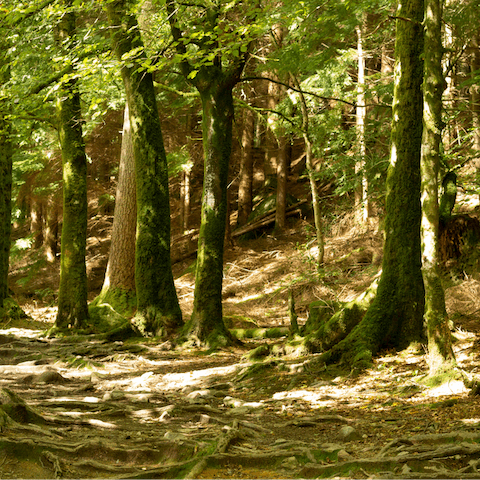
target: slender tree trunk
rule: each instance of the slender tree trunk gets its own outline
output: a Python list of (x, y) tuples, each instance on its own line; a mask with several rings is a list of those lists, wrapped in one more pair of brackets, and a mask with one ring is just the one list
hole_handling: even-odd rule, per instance
[(4, 39), (2, 30), (0, 30), (0, 64), (2, 67), (0, 70), (0, 311), (3, 309), (4, 301), (8, 296), (8, 280), (11, 222), (11, 204), (12, 182), (12, 148), (11, 125), (9, 119), (9, 111), (6, 99), (3, 92), (3, 87), (10, 78), (8, 51), (8, 46)]
[(36, 249), (40, 249), (43, 244), (44, 239), (43, 237), (44, 211), (42, 199), (38, 197), (34, 197), (32, 201), (31, 208), (31, 216), (30, 231), (33, 236), (34, 241), (32, 246)]
[(167, 163), (154, 89), (152, 75), (141, 67), (145, 55), (136, 20), (130, 12), (131, 1), (127, 0), (119, 0), (108, 3), (107, 9), (112, 31), (113, 47), (119, 61), (123, 62), (124, 56), (136, 51), (135, 55), (126, 63), (122, 63), (121, 70), (130, 112), (130, 121), (132, 130), (135, 162), (137, 209), (136, 257), (135, 272), (137, 303), (136, 325), (143, 334), (161, 336), (169, 335), (175, 332), (183, 323), (172, 274), (170, 254), (170, 216)]
[(312, 198), (312, 204), (314, 215), (314, 219), (318, 251), (317, 258), (317, 268), (324, 264), (324, 260), (325, 244), (323, 230), (323, 222), (321, 210), (320, 199), (315, 176), (315, 169), (313, 163), (313, 145), (310, 137), (309, 126), (309, 121), (308, 110), (306, 100), (297, 77), (292, 75), (291, 77), (294, 84), (300, 93), (300, 103), (302, 114), (302, 132), (305, 143), (306, 163), (306, 168), (309, 180)]
[[(63, 222), (61, 240), (61, 255), (60, 282), (58, 302), (58, 313), (56, 318), (55, 327), (63, 329), (71, 327), (78, 328), (84, 327), (88, 319), (87, 298), (87, 280), (85, 260), (86, 250), (87, 216), (87, 191), (86, 180), (87, 164), (82, 129), (82, 119), (80, 103), (80, 96), (75, 79), (70, 79), (59, 87), (56, 106), (62, 155), (63, 175)], [(59, 44), (73, 38), (75, 33), (75, 15), (71, 7), (73, 2), (69, 0), (64, 0), (64, 4), (67, 10), (63, 16), (58, 29)]]
[(227, 186), (232, 137), (232, 124), (234, 114), (232, 88), (230, 84), (225, 85), (212, 81), (211, 87), (200, 91), (202, 101), (203, 115), (202, 125), (204, 154), (204, 183), (202, 200), (201, 223), (199, 235), (193, 311), (188, 331), (202, 343), (208, 344), (231, 341), (230, 335), (223, 324), (222, 295), (223, 269), (223, 255), (227, 208)]
[(285, 230), (286, 224), (287, 193), (287, 171), (288, 167), (287, 144), (287, 136), (281, 135), (277, 138), (278, 150), (276, 168), (277, 189), (276, 191), (275, 230), (277, 233), (281, 233)]
[[(476, 169), (476, 180), (477, 186), (480, 185), (480, 86), (478, 83), (474, 83), (470, 88), (471, 94), (471, 108), (472, 116), (473, 138), (473, 148), (476, 155), (475, 163)], [(472, 64), (471, 68), (473, 72), (478, 72), (480, 69), (480, 32), (476, 32), (478, 33), (472, 37), (472, 43), (474, 50), (472, 57)]]
[(130, 123), (128, 104), (125, 105), (121, 154), (119, 166), (119, 170), (110, 252), (102, 291), (93, 303), (108, 303), (121, 314), (130, 314), (136, 306), (135, 265), (136, 210), (136, 197), (135, 164), (133, 144)]
[(365, 95), (365, 76), (366, 64), (363, 43), (363, 24), (357, 27), (357, 44), (358, 66), (357, 97), (356, 117), (357, 135), (357, 148), (358, 158), (355, 164), (355, 169), (358, 181), (358, 186), (355, 191), (355, 206), (356, 220), (359, 225), (365, 224), (369, 217), (368, 194), (368, 184), (366, 170), (366, 150), (365, 127), (366, 116)]
[(321, 211), (320, 198), (316, 182), (315, 173), (313, 162), (313, 145), (307, 132), (304, 135), (306, 150), (306, 165), (312, 197), (312, 202), (317, 243), (318, 250), (317, 257), (317, 267), (320, 268), (324, 263), (325, 243), (323, 231), (323, 221)]
[(420, 157), (422, 138), (422, 118), (423, 110), (422, 91), (423, 69), (423, 0), (408, 0), (400, 3), (397, 12), (395, 58), (396, 62), (393, 110), (391, 158), (387, 178), (384, 259), (382, 272), (375, 299), (360, 322), (347, 337), (323, 355), (323, 360), (329, 362), (341, 360), (355, 368), (363, 368), (371, 364), (372, 356), (383, 347), (403, 348), (416, 341), (424, 340), (423, 319), (425, 297), (421, 267), (421, 249), (420, 234), (421, 214), (420, 189), (421, 185), (420, 166)]
[(49, 263), (53, 263), (56, 261), (58, 250), (59, 213), (58, 201), (52, 194), (47, 197), (45, 212), (44, 230), (43, 239), (44, 243), (43, 246), (46, 258)]
[(427, 360), (431, 376), (455, 363), (445, 305), (445, 298), (438, 263), (438, 227), (439, 223), (438, 182), (442, 125), (442, 96), (445, 85), (442, 68), (442, 52), (441, 31), (443, 0), (425, 0), (425, 38), (424, 59), (425, 63), (423, 135), (421, 164), (422, 180), (422, 270), (425, 289), (425, 310), (424, 314), (428, 338), (428, 353)]
[(242, 147), (240, 165), (240, 177), (238, 193), (238, 211), (237, 226), (243, 226), (248, 222), (248, 218), (252, 210), (253, 194), (253, 159), (252, 150), (254, 138), (254, 113), (250, 110), (245, 108), (243, 118)]

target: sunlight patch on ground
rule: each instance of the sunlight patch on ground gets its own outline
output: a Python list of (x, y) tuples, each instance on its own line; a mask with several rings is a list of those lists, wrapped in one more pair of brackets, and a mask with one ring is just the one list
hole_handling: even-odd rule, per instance
[(452, 380), (438, 387), (427, 390), (424, 393), (425, 396), (430, 397), (448, 396), (464, 394), (468, 393), (469, 390), (465, 387), (464, 382), (460, 380)]
[(143, 374), (139, 377), (131, 379), (109, 380), (105, 379), (102, 383), (102, 388), (105, 390), (119, 389), (125, 391), (136, 391), (140, 390), (147, 391), (158, 391), (158, 392), (179, 390), (185, 387), (194, 386), (204, 386), (206, 381), (210, 378), (218, 379), (224, 376), (235, 374), (249, 364), (242, 363), (221, 367), (216, 367), (179, 373), (156, 374), (150, 371)]
[(31, 338), (38, 338), (42, 336), (43, 335), (43, 331), (39, 330), (34, 330), (27, 328), (11, 328), (7, 329), (1, 329), (0, 332), (1, 335), (11, 335), (20, 337)]
[(476, 426), (480, 424), (480, 418), (468, 418), (464, 419), (459, 420), (466, 425), (471, 426)]

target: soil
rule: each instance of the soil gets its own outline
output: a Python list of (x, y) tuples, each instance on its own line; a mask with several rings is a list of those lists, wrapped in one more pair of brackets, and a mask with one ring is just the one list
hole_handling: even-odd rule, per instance
[[(0, 415), (0, 478), (480, 478), (480, 432), (479, 397), (470, 395), (461, 380), (452, 379), (436, 386), (426, 386), (422, 380), (427, 372), (423, 348), (381, 353), (372, 368), (358, 376), (333, 366), (312, 372), (308, 357), (282, 353), (288, 337), (267, 338), (269, 329), (289, 326), (288, 293), (293, 290), (299, 325), (307, 320), (309, 303), (315, 299), (350, 301), (370, 284), (380, 268), (382, 235), (373, 228), (363, 232), (348, 229), (349, 222), (337, 221), (326, 243), (326, 267), (317, 274), (306, 222), (298, 219), (281, 237), (266, 233), (257, 239), (239, 241), (225, 252), (224, 312), (231, 328), (244, 332), (250, 329), (257, 338), (243, 338), (243, 347), (210, 353), (150, 339), (110, 342), (84, 337), (46, 338), (44, 334), (55, 319), (55, 273), (53, 267), (43, 265), (44, 273), (16, 291), (29, 318), (0, 325), (0, 405), (9, 415)], [(471, 277), (452, 283), (446, 291), (448, 312), (454, 323), (455, 351), (459, 365), (469, 376), (478, 373), (480, 280)], [(175, 265), (176, 284), (185, 318), (191, 313), (194, 282), (189, 259)], [(247, 353), (263, 344), (275, 344), (280, 354), (250, 360)], [(22, 265), (17, 265), (12, 279), (20, 278)], [(89, 262), (102, 256), (91, 249)]]

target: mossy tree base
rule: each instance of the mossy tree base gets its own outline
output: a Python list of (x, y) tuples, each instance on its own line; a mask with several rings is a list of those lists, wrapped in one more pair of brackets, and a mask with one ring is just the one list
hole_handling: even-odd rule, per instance
[(121, 288), (116, 288), (110, 287), (106, 289), (104, 288), (89, 306), (89, 310), (93, 307), (105, 304), (110, 305), (116, 312), (125, 317), (132, 317), (136, 309), (136, 292), (132, 290), (128, 290)]
[(331, 348), (346, 337), (352, 330), (356, 326), (360, 323), (367, 310), (370, 306), (374, 298), (378, 287), (378, 279), (373, 282), (371, 286), (356, 299), (346, 304), (332, 316), (327, 316), (330, 311), (330, 306), (325, 304), (325, 302), (315, 302), (310, 305), (310, 311), (308, 320), (303, 329), (303, 333), (305, 336), (304, 343), (309, 353), (316, 353), (323, 352)]
[(30, 318), (12, 297), (6, 297), (3, 302), (3, 308), (0, 308), (0, 320), (5, 322), (5, 321), (25, 319)]
[(242, 342), (226, 328), (223, 323), (218, 323), (211, 328), (201, 329), (197, 329), (197, 323), (191, 320), (185, 324), (183, 337), (182, 338), (185, 342), (197, 347), (205, 347), (210, 351), (214, 351), (223, 348), (242, 345)]

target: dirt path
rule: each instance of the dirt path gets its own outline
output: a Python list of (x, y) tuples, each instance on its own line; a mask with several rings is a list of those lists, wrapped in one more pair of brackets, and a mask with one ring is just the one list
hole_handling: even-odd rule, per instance
[[(246, 361), (243, 353), (255, 345), (247, 344), (245, 349), (205, 355), (200, 352), (172, 350), (170, 344), (85, 341), (40, 338), (41, 330), (12, 328), (0, 331), (0, 401), (8, 415), (0, 417), (0, 478), (305, 478), (337, 476), (343, 478), (480, 478), (477, 468), (480, 459), (479, 398), (469, 396), (460, 381), (436, 389), (423, 387), (418, 381), (424, 367), (422, 353), (412, 351), (380, 358), (372, 369), (355, 379), (332, 369), (313, 373), (303, 359), (269, 358), (255, 365)], [(474, 335), (458, 331), (457, 353), (467, 369), (474, 369)]]
[[(423, 352), (386, 353), (375, 361), (373, 368), (356, 378), (334, 368), (313, 371), (309, 358), (270, 356), (250, 363), (246, 353), (264, 343), (284, 344), (286, 338), (245, 340), (244, 348), (207, 355), (200, 351), (174, 349), (170, 343), (158, 344), (152, 341), (103, 342), (89, 338), (45, 339), (41, 334), (55, 320), (55, 306), (39, 306), (41, 302), (21, 305), (36, 321), (0, 324), (0, 478), (480, 478), (480, 430), (479, 397), (470, 397), (462, 382), (452, 381), (436, 388), (423, 385), (421, 380), (426, 371)], [(379, 267), (381, 235), (355, 233), (328, 239), (327, 264), (320, 278), (311, 262), (312, 255), (297, 227), (281, 239), (268, 237), (242, 243), (225, 253), (224, 310), (229, 326), (246, 331), (254, 321), (259, 328), (288, 326), (288, 292), (293, 291), (300, 324), (306, 320), (308, 304), (315, 299), (349, 301), (370, 284)], [(455, 349), (458, 363), (468, 374), (479, 374), (478, 345), (480, 282), (472, 278), (446, 289), (447, 309), (456, 326)], [(176, 284), (185, 318), (191, 312), (193, 297), (193, 275), (186, 264), (176, 264)], [(55, 284), (47, 274), (33, 292), (53, 291)]]

